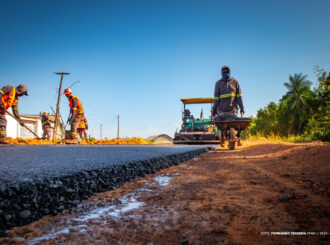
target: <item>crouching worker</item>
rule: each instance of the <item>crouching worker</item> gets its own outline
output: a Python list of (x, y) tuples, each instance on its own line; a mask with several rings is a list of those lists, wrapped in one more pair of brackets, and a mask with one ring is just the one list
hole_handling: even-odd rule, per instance
[(64, 91), (64, 93), (68, 99), (69, 100), (70, 112), (71, 116), (69, 120), (69, 122), (71, 126), (71, 140), (67, 140), (66, 143), (73, 144), (81, 143), (77, 135), (77, 130), (78, 126), (82, 119), (84, 115), (84, 111), (82, 105), (82, 104), (78, 97), (72, 94), (71, 90), (67, 87)]
[(49, 113), (46, 111), (44, 111), (44, 112), (41, 119), (42, 123), (43, 135), (42, 137), (45, 139), (50, 140), (52, 136), (52, 128), (50, 124), (51, 123), (55, 123), (55, 121), (50, 119), (49, 117)]
[[(7, 121), (5, 115), (6, 111), (11, 107), (14, 115), (19, 121), (21, 121), (17, 106), (18, 102), (18, 98), (25, 95), (28, 96), (28, 92), (27, 88), (24, 84), (20, 84), (20, 85), (15, 88), (15, 87), (8, 85), (4, 87), (0, 90), (0, 144), (10, 144), (7, 140), (7, 133), (6, 129), (7, 125)], [(21, 125), (24, 126), (24, 122), (21, 122)]]
[(78, 126), (78, 132), (81, 140), (84, 139), (87, 143), (89, 142), (87, 133), (88, 127), (88, 123), (85, 115), (84, 115)]

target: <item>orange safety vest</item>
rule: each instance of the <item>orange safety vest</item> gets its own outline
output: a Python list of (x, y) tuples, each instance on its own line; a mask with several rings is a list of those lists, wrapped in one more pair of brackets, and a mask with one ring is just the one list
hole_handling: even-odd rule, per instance
[(85, 129), (86, 128), (87, 120), (85, 116), (84, 116), (80, 122), (79, 121), (78, 129)]
[[(84, 112), (84, 108), (83, 110), (82, 104), (78, 97), (74, 95), (70, 95), (69, 100), (70, 110), (72, 114), (73, 110), (77, 110), (77, 114), (83, 114)], [(77, 108), (72, 108), (72, 103), (73, 99), (77, 99)]]
[(11, 107), (17, 104), (18, 102), (18, 98), (16, 96), (16, 88), (12, 88), (14, 89), (12, 91), (8, 93), (3, 95), (1, 99), (2, 104), (5, 106), (5, 110), (0, 110), (1, 113), (3, 114)]

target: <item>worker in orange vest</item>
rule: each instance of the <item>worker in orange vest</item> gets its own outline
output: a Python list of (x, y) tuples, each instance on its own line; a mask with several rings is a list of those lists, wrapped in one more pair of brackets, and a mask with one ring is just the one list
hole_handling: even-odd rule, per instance
[[(88, 123), (86, 117), (87, 116), (83, 116), (83, 117), (78, 126), (78, 130), (77, 128), (80, 138), (81, 139), (85, 138), (85, 141), (88, 143), (89, 142), (87, 133), (88, 127)], [(84, 138), (83, 136), (84, 134)]]
[[(9, 144), (9, 143), (6, 138), (7, 138), (7, 133), (6, 129), (7, 125), (7, 121), (5, 115), (6, 111), (11, 107), (14, 115), (19, 121), (21, 121), (17, 106), (18, 100), (19, 102), (18, 97), (24, 96), (24, 95), (28, 96), (28, 91), (27, 87), (23, 84), (18, 85), (15, 89), (15, 87), (8, 85), (3, 87), (0, 91), (0, 143), (5, 144)], [(21, 125), (24, 126), (24, 122), (21, 122)]]
[(81, 102), (77, 96), (73, 95), (70, 89), (68, 88), (67, 87), (64, 91), (64, 93), (68, 99), (69, 101), (70, 110), (71, 116), (69, 120), (71, 127), (71, 140), (67, 141), (67, 143), (74, 143), (72, 144), (80, 143), (78, 138), (77, 135), (77, 129), (79, 124), (84, 116), (84, 110)]

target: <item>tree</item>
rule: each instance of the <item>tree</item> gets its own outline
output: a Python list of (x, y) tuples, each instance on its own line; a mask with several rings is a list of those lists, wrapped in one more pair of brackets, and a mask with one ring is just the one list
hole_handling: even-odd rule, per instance
[(287, 133), (289, 134), (293, 133), (294, 134), (301, 134), (305, 125), (308, 121), (308, 115), (310, 110), (311, 110), (310, 106), (308, 102), (313, 95), (313, 93), (310, 88), (311, 82), (307, 80), (307, 75), (302, 75), (302, 73), (294, 74), (294, 76), (289, 75), (289, 82), (285, 82), (284, 85), (288, 90), (288, 91), (283, 97), (280, 102), (286, 101), (288, 107), (290, 126)]
[(314, 140), (330, 141), (330, 117), (329, 119), (330, 111), (330, 73), (316, 67), (315, 72), (318, 77), (318, 81), (317, 85), (314, 90), (315, 94), (315, 98), (312, 101), (313, 113), (308, 122), (306, 129), (305, 135), (309, 137)]
[(247, 131), (244, 135), (256, 135), (258, 134), (264, 136), (268, 136), (272, 134), (279, 134), (277, 119), (277, 112), (278, 108), (275, 102), (270, 102), (267, 106), (258, 110), (256, 118), (251, 118), (253, 121)]
[(299, 140), (317, 140), (330, 141), (330, 73), (319, 69), (316, 66), (316, 72), (318, 77), (318, 81), (315, 88), (311, 90), (311, 82), (307, 80), (307, 76), (302, 74), (302, 73), (289, 76), (289, 81), (284, 84), (288, 91), (280, 100), (278, 104), (271, 102), (266, 107), (259, 109), (256, 116), (248, 129), (243, 134), (243, 136), (254, 135), (269, 136), (273, 134), (281, 136), (288, 136), (292, 134), (299, 135)]

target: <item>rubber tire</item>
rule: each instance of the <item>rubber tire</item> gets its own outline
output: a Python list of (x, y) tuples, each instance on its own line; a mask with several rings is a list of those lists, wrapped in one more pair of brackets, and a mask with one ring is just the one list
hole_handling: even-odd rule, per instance
[(230, 133), (229, 131), (230, 136), (229, 134), (230, 137), (228, 146), (230, 150), (234, 150), (235, 148), (236, 141), (231, 141), (236, 139), (236, 132), (234, 128), (230, 128)]

